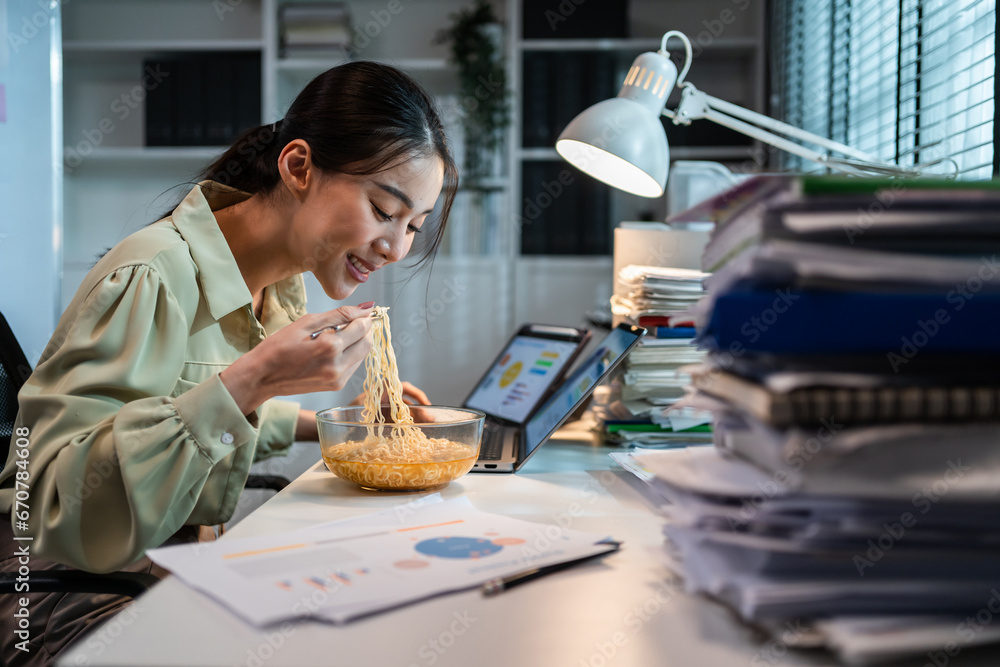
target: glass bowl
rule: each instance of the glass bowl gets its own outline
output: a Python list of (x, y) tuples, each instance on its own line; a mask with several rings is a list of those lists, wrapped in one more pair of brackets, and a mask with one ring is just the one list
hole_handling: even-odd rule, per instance
[(477, 410), (440, 406), (410, 406), (416, 424), (404, 426), (367, 424), (362, 421), (362, 405), (325, 409), (316, 415), (323, 460), (331, 472), (366, 489), (385, 491), (413, 491), (440, 487), (469, 472), (478, 457), (485, 414)]

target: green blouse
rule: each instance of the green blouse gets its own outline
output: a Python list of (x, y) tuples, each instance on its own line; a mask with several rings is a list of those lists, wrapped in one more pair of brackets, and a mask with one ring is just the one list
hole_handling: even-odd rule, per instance
[[(284, 453), (294, 438), (298, 404), (272, 400), (245, 417), (220, 380), (218, 373), (269, 335), (305, 314), (305, 288), (300, 275), (265, 288), (261, 322), (253, 314), (251, 295), (212, 212), (247, 198), (247, 194), (207, 181), (194, 188), (169, 216), (131, 235), (106, 254), (87, 275), (20, 393), (15, 436), (28, 428), (28, 530), (12, 515), (16, 535), (33, 535), (32, 554), (90, 571), (103, 572), (118, 569), (142, 556), (146, 549), (161, 545), (184, 526), (220, 524), (231, 518), (253, 461)], [(0, 512), (12, 512), (18, 488), (24, 500), (24, 485), (15, 486), (17, 448), (12, 440), (11, 454), (0, 476)]]

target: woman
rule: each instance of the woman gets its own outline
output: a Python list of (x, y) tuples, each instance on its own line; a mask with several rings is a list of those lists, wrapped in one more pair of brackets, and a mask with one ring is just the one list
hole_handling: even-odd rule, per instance
[[(17, 426), (29, 432), (29, 527), (14, 534), (32, 536), (32, 568), (42, 567), (42, 558), (88, 571), (151, 570), (145, 549), (197, 538), (202, 527), (223, 524), (232, 514), (253, 462), (282, 451), (295, 439), (316, 439), (315, 414), (273, 397), (342, 388), (370, 350), (370, 303), (306, 315), (301, 274), (310, 270), (329, 297), (343, 301), (377, 269), (405, 257), (444, 187), (445, 200), (428, 256), (438, 247), (457, 185), (457, 171), (432, 102), (413, 80), (391, 67), (357, 61), (317, 76), (296, 98), (283, 121), (248, 132), (215, 163), (170, 216), (128, 237), (103, 257), (85, 279), (21, 393)], [(34, 659), (44, 661), (119, 599), (85, 601), (88, 609), (64, 608), (50, 596), (41, 596), (32, 607)], [(16, 466), (9, 463), (0, 474), (0, 512), (12, 511)], [(11, 615), (3, 607), (0, 629), (7, 638)], [(5, 660), (24, 657), (5, 645)], [(420, 391), (408, 386), (414, 399), (427, 403)], [(14, 544), (8, 528), (2, 544)]]

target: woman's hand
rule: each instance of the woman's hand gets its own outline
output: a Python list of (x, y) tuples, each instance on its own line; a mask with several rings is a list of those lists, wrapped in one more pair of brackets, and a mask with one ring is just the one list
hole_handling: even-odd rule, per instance
[[(424, 392), (409, 382), (401, 382), (403, 402), (409, 405), (431, 405), (430, 400)], [(365, 394), (363, 392), (351, 401), (349, 405), (364, 405)], [(383, 389), (381, 400), (381, 405), (385, 406), (389, 405), (388, 392)]]
[[(220, 378), (244, 414), (249, 414), (267, 400), (276, 396), (290, 395), (342, 389), (372, 348), (370, 308), (343, 306), (324, 313), (307, 315), (268, 337), (222, 372)], [(348, 324), (340, 331), (327, 330), (312, 338), (310, 333), (337, 324)]]
[[(430, 400), (424, 392), (409, 382), (401, 382), (403, 402), (410, 406), (427, 405), (431, 404)], [(383, 388), (380, 404), (381, 410), (386, 422), (392, 422), (392, 418), (389, 401), (388, 392)], [(410, 413), (415, 422), (419, 423), (433, 420), (429, 420), (425, 412), (416, 407), (411, 407)], [(350, 405), (364, 405), (365, 394), (363, 393), (351, 401)]]

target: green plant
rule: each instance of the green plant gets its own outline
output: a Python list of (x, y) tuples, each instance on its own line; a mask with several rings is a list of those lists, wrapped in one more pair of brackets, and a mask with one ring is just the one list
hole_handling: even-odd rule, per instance
[(450, 60), (457, 66), (462, 107), (465, 113), (463, 120), (465, 147), (464, 171), (466, 176), (472, 183), (489, 174), (492, 157), (502, 144), (503, 130), (510, 124), (510, 109), (504, 56), (500, 39), (496, 39), (499, 23), (488, 0), (478, 0), (471, 8), (465, 8), (451, 15), (451, 24), (436, 35), (435, 42), (450, 45)]

